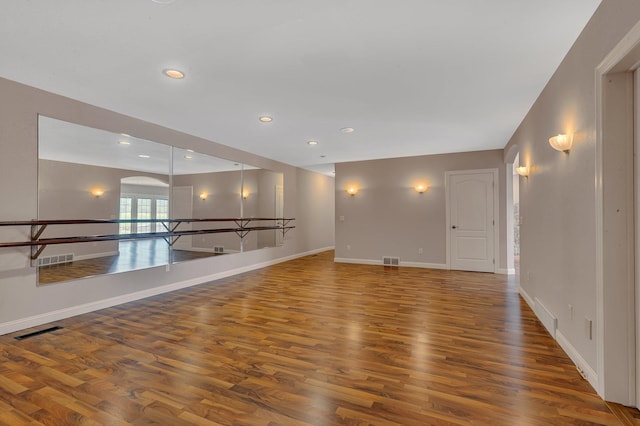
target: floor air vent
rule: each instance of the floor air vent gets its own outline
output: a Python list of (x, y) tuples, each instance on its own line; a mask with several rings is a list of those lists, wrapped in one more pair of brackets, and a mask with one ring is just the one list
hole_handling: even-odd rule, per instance
[(70, 254), (64, 254), (47, 256), (43, 256), (38, 258), (38, 266), (43, 266), (59, 264), (68, 263), (73, 262), (74, 256), (71, 252)]
[(26, 339), (40, 335), (58, 330), (62, 329), (64, 327), (59, 326), (56, 326), (52, 327), (41, 330), (15, 337), (16, 340), (22, 340)]
[(399, 257), (383, 257), (383, 265), (386, 266), (399, 266)]

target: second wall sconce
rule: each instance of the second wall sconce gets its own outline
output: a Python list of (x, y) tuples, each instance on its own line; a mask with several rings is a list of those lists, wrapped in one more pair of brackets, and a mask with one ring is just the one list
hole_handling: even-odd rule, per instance
[(208, 193), (206, 192), (201, 192), (199, 196), (202, 201), (206, 200), (208, 197)]
[(530, 168), (526, 166), (518, 166), (520, 167), (516, 167), (515, 170), (517, 174), (523, 177), (528, 178), (528, 177), (530, 173)]
[(357, 194), (358, 190), (356, 187), (350, 187), (347, 189), (347, 193), (351, 196), (355, 196)]
[(425, 192), (427, 190), (427, 186), (423, 184), (418, 184), (415, 188), (416, 191), (421, 194)]
[(243, 190), (241, 195), (243, 199), (247, 199), (248, 198), (250, 194), (248, 190)]
[(573, 139), (573, 135), (569, 134), (559, 134), (554, 136), (549, 139), (549, 143), (555, 150), (567, 153), (569, 152), (572, 146)]
[(97, 198), (102, 197), (100, 196), (104, 195), (104, 189), (100, 188), (94, 188), (90, 190), (91, 195), (92, 195)]

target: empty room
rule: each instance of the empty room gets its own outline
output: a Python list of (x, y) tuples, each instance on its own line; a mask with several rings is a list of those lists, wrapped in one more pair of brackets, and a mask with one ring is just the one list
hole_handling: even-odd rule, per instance
[(640, 229), (638, 140), (640, 72), (640, 3), (635, 0), (405, 0), (292, 1), (146, 0), (70, 0), (65, 2), (4, 0), (0, 12), (0, 425), (515, 425), (640, 425)]

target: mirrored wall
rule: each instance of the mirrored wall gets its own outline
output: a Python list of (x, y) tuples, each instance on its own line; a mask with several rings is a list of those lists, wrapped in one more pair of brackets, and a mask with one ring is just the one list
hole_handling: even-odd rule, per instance
[[(208, 232), (174, 238), (115, 239), (111, 241), (87, 242), (47, 246), (37, 260), (39, 285), (158, 266), (215, 256), (225, 255), (280, 245), (283, 241), (282, 231), (264, 230), (239, 234), (224, 231), (238, 226), (238, 218), (251, 219), (250, 226), (271, 226), (280, 224), (272, 218), (283, 217), (283, 174), (232, 161), (127, 135), (87, 127), (47, 117), (39, 116), (38, 220), (133, 220), (129, 223), (79, 224), (47, 226), (46, 238), (93, 235), (131, 235), (178, 230), (204, 230)], [(186, 221), (166, 223), (162, 219)], [(199, 221), (202, 219), (218, 219), (214, 221)]]

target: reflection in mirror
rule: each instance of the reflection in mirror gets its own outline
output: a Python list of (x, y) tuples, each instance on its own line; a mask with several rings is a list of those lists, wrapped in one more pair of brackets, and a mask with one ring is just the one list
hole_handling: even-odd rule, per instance
[[(172, 219), (187, 219), (238, 218), (241, 214), (241, 200), (240, 193), (243, 173), (241, 164), (199, 153), (173, 147), (173, 160)], [(213, 233), (190, 236), (182, 236), (172, 245), (172, 258), (176, 262), (202, 257), (239, 252), (242, 251), (241, 240), (233, 231), (226, 233)], [(235, 221), (225, 222), (205, 222), (183, 223), (178, 226), (177, 230), (219, 229), (236, 227)]]
[[(38, 220), (71, 219), (151, 219), (168, 217), (170, 147), (165, 145), (126, 135), (114, 133), (40, 116), (39, 120), (38, 205)], [(121, 240), (55, 245), (47, 246), (38, 259), (38, 281), (42, 284), (162, 265), (168, 262), (168, 246), (163, 239)], [(154, 232), (158, 224), (141, 222), (133, 224), (50, 225), (42, 236), (53, 237), (88, 235), (103, 235)]]
[[(283, 240), (282, 231), (270, 229), (237, 234), (234, 230), (241, 226), (253, 227), (283, 225), (273, 217), (283, 217), (283, 174), (142, 139), (39, 116), (39, 133), (38, 220), (133, 220), (129, 223), (49, 225), (41, 238), (72, 237), (99, 235), (113, 237), (110, 241), (72, 243), (46, 246), (38, 258), (38, 279), (41, 284), (163, 265), (169, 263), (281, 245)], [(212, 232), (176, 237), (135, 238), (137, 234), (169, 231), (227, 230), (232, 232)], [(165, 219), (206, 219), (210, 220), (173, 223), (157, 222)], [(254, 219), (248, 222), (237, 218)]]
[[(249, 218), (283, 218), (284, 214), (283, 187), (283, 174), (260, 168), (244, 165), (242, 194), (243, 198), (243, 216)], [(278, 246), (283, 245), (283, 232), (278, 230), (251, 232), (245, 239), (243, 249), (247, 250)], [(265, 220), (252, 222), (253, 226), (267, 226), (282, 225), (281, 221)]]

